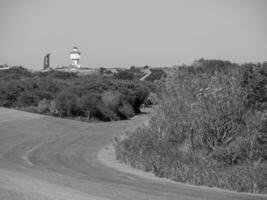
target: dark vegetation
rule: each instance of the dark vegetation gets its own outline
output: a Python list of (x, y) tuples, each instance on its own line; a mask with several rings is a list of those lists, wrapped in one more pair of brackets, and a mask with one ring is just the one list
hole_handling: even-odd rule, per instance
[(134, 167), (149, 171), (160, 177), (166, 177), (176, 181), (227, 189), (243, 192), (262, 193), (267, 193), (267, 62), (260, 64), (248, 64), (238, 65), (226, 61), (201, 59), (190, 66), (183, 66), (173, 69), (172, 74), (166, 80), (159, 82), (157, 90), (160, 102), (148, 125), (139, 128), (133, 132), (127, 134), (127, 138), (120, 141), (115, 141), (117, 159), (130, 164)]
[(14, 108), (34, 112), (62, 117), (73, 118), (77, 118), (81, 120), (91, 120), (95, 119), (107, 121), (123, 119), (127, 119), (140, 112), (140, 107), (145, 101), (150, 91), (154, 88), (153, 83), (145, 82), (141, 82), (135, 79), (130, 80), (123, 78), (106, 77), (94, 75), (83, 76), (79, 76), (75, 73), (55, 71), (41, 72), (33, 72), (21, 67), (14, 67), (10, 69), (0, 71), (0, 106)]
[[(145, 66), (142, 68), (140, 68), (133, 66), (129, 69), (122, 69), (118, 71), (119, 72), (115, 74), (114, 77), (118, 79), (131, 80), (139, 80), (144, 74), (143, 72), (144, 70), (149, 68), (149, 66)], [(165, 71), (163, 69), (159, 68), (151, 68), (150, 71), (152, 72), (150, 76), (147, 77), (146, 81), (147, 81), (154, 82), (152, 81), (163, 79), (167, 77), (167, 75)]]

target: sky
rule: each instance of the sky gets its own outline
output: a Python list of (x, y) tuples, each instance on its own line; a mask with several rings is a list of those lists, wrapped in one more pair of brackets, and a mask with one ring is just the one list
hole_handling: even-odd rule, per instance
[(28, 68), (37, 69), (42, 69), (44, 55), (51, 52), (51, 67), (70, 65), (69, 53), (75, 45), (82, 52), (80, 64), (84, 67), (124, 67), (148, 65), (154, 67), (172, 66), (192, 62), (199, 58), (228, 60), (239, 63), (250, 62), (262, 62), (267, 60), (267, 0), (262, 0), (0, 0), (0, 64), (21, 65)]

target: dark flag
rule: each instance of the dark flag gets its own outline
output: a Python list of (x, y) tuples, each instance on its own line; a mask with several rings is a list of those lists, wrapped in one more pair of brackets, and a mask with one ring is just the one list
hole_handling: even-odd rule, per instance
[(50, 53), (48, 53), (44, 58), (44, 64), (43, 69), (49, 69), (50, 67)]

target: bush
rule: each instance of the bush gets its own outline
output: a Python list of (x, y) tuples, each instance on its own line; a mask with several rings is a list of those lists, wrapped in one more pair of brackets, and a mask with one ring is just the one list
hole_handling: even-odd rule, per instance
[(135, 79), (135, 75), (132, 71), (131, 73), (131, 70), (120, 70), (116, 73), (115, 73), (114, 77), (117, 79), (130, 80), (131, 80)]
[(104, 121), (110, 121), (119, 120), (119, 118), (114, 111), (109, 108), (103, 104), (99, 103), (101, 104), (97, 104), (96, 109), (95, 117), (96, 117), (101, 120)]
[(116, 111), (121, 103), (122, 103), (122, 96), (120, 92), (116, 91), (113, 91), (109, 90), (104, 92), (103, 92), (101, 96), (101, 99), (103, 103), (106, 107), (108, 107), (113, 110)]
[[(256, 192), (262, 193), (266, 192), (265, 181), (260, 177), (267, 173), (266, 160), (266, 121), (264, 111), (248, 105), (248, 89), (244, 86), (242, 69), (228, 62), (210, 61), (202, 60), (197, 66), (183, 67), (174, 70), (173, 74), (164, 81), (161, 90), (159, 106), (150, 121), (148, 126), (137, 129), (125, 139), (116, 143), (116, 154), (118, 159), (135, 167), (150, 171), (157, 175), (169, 178), (178, 181), (201, 185), (213, 186), (237, 191)], [(214, 63), (215, 69), (211, 68)]]
[(38, 104), (38, 113), (45, 114), (56, 114), (57, 112), (56, 107), (56, 103), (52, 100), (42, 99), (44, 100), (41, 100)]
[(67, 91), (63, 91), (57, 95), (55, 99), (56, 108), (60, 117), (71, 117), (76, 115), (79, 111), (78, 99), (77, 96), (72, 94)]
[(154, 68), (150, 69), (151, 73), (146, 79), (148, 81), (152, 81), (152, 82), (156, 80), (159, 80), (163, 78), (166, 78), (167, 76), (166, 72), (162, 69), (157, 69), (155, 68), (153, 69)]
[(83, 110), (84, 116), (86, 116), (89, 121), (91, 117), (95, 115), (96, 111), (96, 106), (99, 101), (100, 101), (100, 97), (96, 94), (92, 93), (88, 93), (82, 96), (80, 101), (82, 110)]
[(59, 79), (65, 80), (69, 80), (75, 78), (79, 77), (78, 76), (77, 74), (73, 72), (69, 72), (59, 71), (51, 70), (53, 71), (50, 71), (39, 73), (39, 76), (42, 77), (47, 77)]
[(4, 70), (5, 72), (0, 71), (0, 106), (11, 107), (15, 107), (21, 109), (32, 106), (38, 109), (31, 109), (36, 112), (54, 115), (62, 117), (75, 118), (77, 117), (83, 120), (88, 120), (92, 117), (107, 121), (110, 120), (127, 119), (140, 111), (139, 108), (144, 101), (152, 87), (152, 83), (147, 87), (148, 84), (137, 81), (115, 79), (111, 77), (91, 76), (79, 76), (74, 73), (54, 71), (34, 73), (22, 68), (12, 68), (12, 70)]
[(242, 83), (241, 81), (242, 86), (246, 91), (247, 99), (246, 106), (250, 108), (259, 110), (263, 110), (267, 109), (267, 93), (266, 89), (267, 81), (267, 65), (262, 64), (262, 65), (249, 64), (245, 64), (241, 66), (242, 72), (241, 70), (242, 76)]
[(128, 102), (125, 101), (124, 100), (118, 108), (119, 117), (120, 115), (122, 119), (128, 119), (134, 116), (134, 111), (132, 107)]
[(0, 79), (6, 81), (16, 80), (29, 77), (33, 77), (34, 76), (33, 73), (24, 68), (20, 66), (16, 66), (14, 67), (13, 67), (7, 70), (0, 70)]
[(37, 106), (38, 102), (38, 100), (39, 100), (37, 96), (34, 95), (34, 94), (27, 91), (26, 92), (22, 92), (18, 98), (17, 97), (17, 102), (16, 106), (21, 107), (36, 106)]

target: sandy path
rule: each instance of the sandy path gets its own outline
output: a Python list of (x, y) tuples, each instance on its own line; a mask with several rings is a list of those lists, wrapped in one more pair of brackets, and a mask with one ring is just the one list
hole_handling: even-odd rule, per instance
[(120, 170), (111, 162), (112, 167), (103, 163), (103, 157), (99, 159), (99, 152), (103, 152), (104, 147), (111, 143), (114, 137), (123, 134), (126, 129), (133, 128), (145, 121), (149, 117), (146, 115), (141, 115), (130, 120), (108, 123), (86, 123), (32, 114), (1, 108), (0, 109), (0, 200), (38, 200), (75, 200), (107, 199), (118, 200), (146, 200), (183, 199), (181, 200), (214, 199), (222, 200), (229, 199), (245, 199), (249, 200), (260, 199), (266, 199), (266, 196), (240, 194), (205, 188), (187, 186), (166, 181), (162, 181), (132, 173), (131, 169), (125, 170)]

